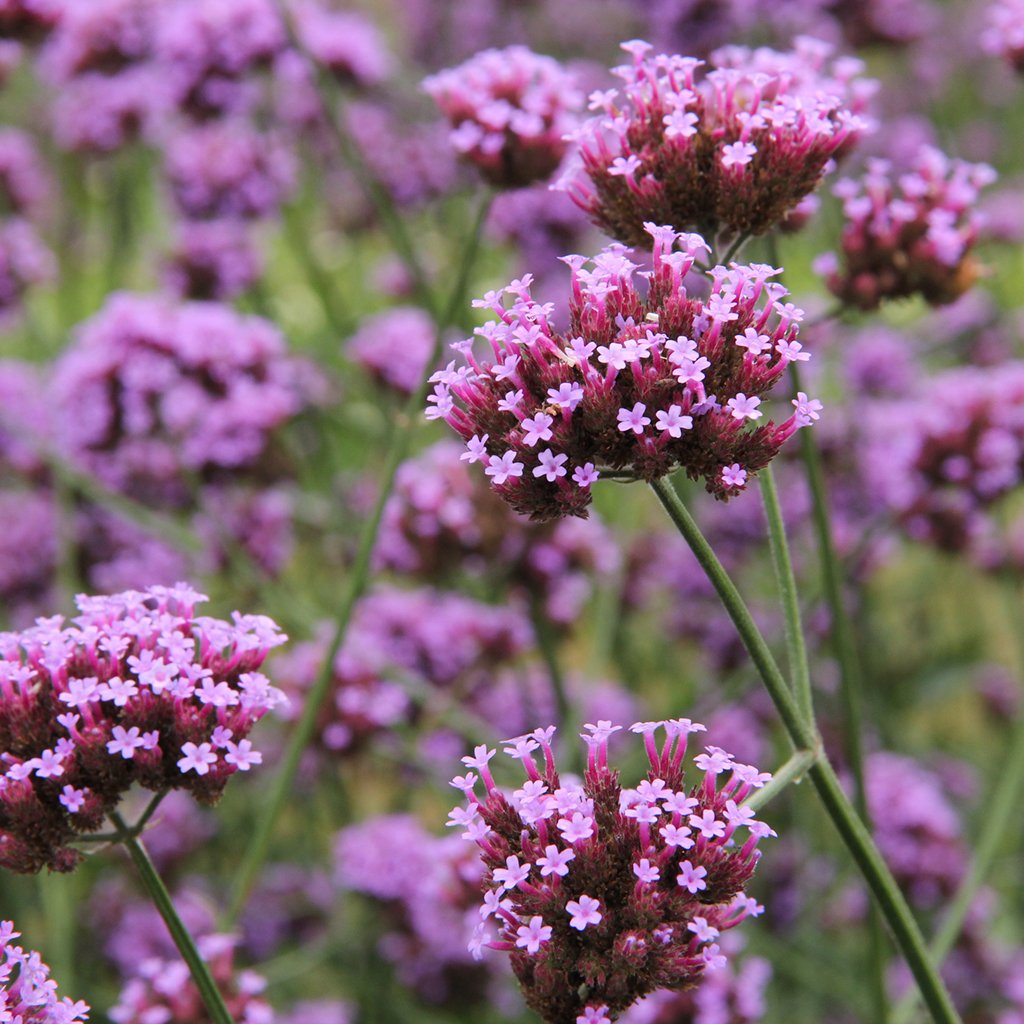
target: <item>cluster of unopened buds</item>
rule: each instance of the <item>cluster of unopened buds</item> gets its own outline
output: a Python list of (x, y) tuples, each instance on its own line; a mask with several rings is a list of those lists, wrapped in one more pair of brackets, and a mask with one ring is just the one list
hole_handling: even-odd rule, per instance
[(855, 78), (863, 64), (848, 57), (828, 65), (831, 48), (819, 41), (802, 37), (793, 53), (730, 47), (712, 54), (713, 69), (698, 77), (703, 62), (692, 57), (653, 55), (651, 45), (636, 40), (623, 44), (634, 63), (613, 70), (624, 83), (621, 90), (592, 93), (589, 108), (599, 112), (577, 131), (580, 164), (569, 171), (560, 184), (602, 229), (628, 245), (643, 245), (645, 220), (696, 229), (710, 236), (722, 232), (732, 237), (761, 234), (779, 222), (816, 188), (833, 159), (849, 148), (870, 125), (860, 113), (875, 84)]
[[(583, 783), (560, 779), (552, 749), (554, 726), (509, 741), (504, 753), (521, 762), (528, 779), (510, 795), (497, 788), (488, 764), (496, 752), (482, 745), (462, 761), (472, 770), (451, 783), (466, 794), (467, 805), (454, 808), (449, 823), (479, 847), (487, 870), (484, 904), (471, 948), (481, 953), (484, 947), (508, 951), (527, 1002), (547, 1024), (580, 1024), (611, 1020), (632, 1003), (658, 988), (685, 988), (722, 962), (718, 936), (762, 909), (742, 891), (758, 863), (758, 840), (773, 833), (742, 801), (771, 777), (711, 745), (693, 760), (701, 778), (687, 789), (683, 771), (688, 736), (705, 728), (687, 719), (633, 724), (631, 731), (642, 736), (650, 764), (647, 777), (632, 789), (623, 789), (608, 762), (608, 740), (620, 727), (604, 720), (584, 728), (589, 757)], [(659, 729), (668, 734), (662, 743), (655, 739)]]
[(207, 599), (184, 584), (107, 596), (78, 596), (79, 615), (67, 626), (59, 615), (21, 632), (0, 634), (0, 866), (19, 872), (73, 869), (83, 854), (68, 844), (97, 831), (133, 784), (157, 793), (182, 788), (204, 803), (215, 803), (230, 776), (260, 763), (263, 757), (247, 737), (255, 722), (284, 699), (259, 670), (269, 650), (287, 639), (266, 616), (235, 614), (233, 622), (194, 615), (194, 605)]
[(716, 266), (707, 272), (711, 293), (706, 300), (688, 295), (684, 280), (708, 249), (702, 237), (647, 223), (644, 228), (653, 239), (653, 269), (645, 296), (633, 284), (636, 267), (617, 244), (606, 249), (588, 266), (583, 256), (565, 257), (572, 269), (570, 324), (564, 335), (551, 326), (552, 305), (540, 305), (529, 296), (530, 275), (479, 301), (499, 317), (476, 331), (490, 346), (493, 360), (477, 360), (470, 340), (456, 345), (466, 363), (457, 369), (454, 362), (431, 378), (436, 384), (426, 416), (445, 419), (468, 443), (467, 460), (482, 462), (495, 490), (517, 510), (537, 519), (586, 514), (592, 484), (604, 473), (652, 481), (680, 467), (723, 500), (742, 491), (750, 475), (766, 465), (795, 430), (817, 419), (822, 405), (801, 392), (783, 423), (763, 422), (762, 396), (773, 387), (789, 363), (810, 358), (796, 339), (803, 311), (783, 300), (787, 290), (770, 279), (779, 272), (767, 265)]
[(576, 124), (574, 113), (583, 102), (572, 77), (553, 58), (539, 55), (522, 46), (511, 46), (503, 50), (484, 50), (460, 66), (437, 73), (424, 80), (424, 86), (453, 127), (450, 139), (455, 148), (492, 184), (501, 187), (518, 188), (549, 177), (559, 165), (568, 146), (564, 137)]
[(817, 258), (814, 269), (824, 276), (829, 289), (846, 304), (866, 310), (876, 309), (883, 300), (919, 294), (932, 305), (952, 302), (969, 289), (979, 274), (971, 252), (982, 222), (974, 211), (981, 189), (995, 180), (995, 172), (988, 165), (949, 159), (938, 149), (928, 146), (921, 148), (911, 169), (897, 175), (888, 160), (869, 160), (867, 173), (858, 181), (843, 179), (832, 190), (842, 201), (846, 223), (841, 236), (841, 257), (829, 252)]

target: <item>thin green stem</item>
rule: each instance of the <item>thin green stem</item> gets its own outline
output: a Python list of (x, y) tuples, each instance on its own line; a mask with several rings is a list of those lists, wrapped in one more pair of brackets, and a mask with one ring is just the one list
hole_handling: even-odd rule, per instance
[(571, 703), (567, 693), (564, 675), (558, 655), (556, 638), (551, 624), (547, 619), (542, 599), (534, 595), (530, 602), (530, 616), (535, 640), (545, 666), (555, 701), (560, 733), (568, 728), (573, 719), (571, 715)]
[[(869, 886), (920, 989), (925, 1002), (936, 1024), (960, 1024), (960, 1019), (944, 985), (930, 960), (923, 937), (910, 909), (863, 822), (851, 804), (827, 758), (823, 755), (808, 768), (808, 774), (825, 809)], [(805, 721), (785, 680), (740, 594), (666, 477), (650, 484), (669, 516), (688, 544), (721, 599), (769, 693), (794, 746), (800, 749), (820, 749), (820, 743), (815, 726)]]
[(178, 914), (171, 898), (146, 850), (137, 837), (135, 830), (127, 825), (115, 810), (110, 816), (117, 831), (119, 840), (126, 848), (155, 907), (163, 919), (179, 951), (188, 967), (205, 1006), (214, 1024), (235, 1024), (233, 1019), (216, 984), (191, 935)]
[(784, 614), (787, 661), (795, 698), (806, 721), (814, 722), (813, 698), (798, 596), (777, 490), (770, 466), (766, 466), (758, 475), (767, 520), (770, 550)]
[(810, 767), (820, 756), (821, 750), (802, 750), (797, 750), (774, 772), (771, 780), (764, 786), (755, 792), (744, 801), (744, 806), (756, 811), (770, 802), (791, 785), (801, 781)]
[(491, 195), (487, 194), (481, 203), (456, 276), (456, 282), (436, 330), (434, 346), (419, 387), (411, 394), (395, 427), (382, 471), (377, 498), (360, 534), (357, 550), (335, 618), (333, 631), (314, 683), (306, 697), (302, 713), (290, 736), (243, 860), (237, 872), (227, 915), (229, 925), (236, 921), (266, 859), (273, 830), (288, 798), (303, 753), (313, 737), (318, 716), (331, 691), (335, 659), (345, 639), (355, 606), (369, 584), (371, 573), (371, 561), (385, 505), (391, 493), (397, 469), (406, 455), (413, 432), (421, 417), (429, 384), (428, 379), (443, 350), (445, 329), (463, 303), (470, 273), (475, 260), (484, 221), (490, 205)]
[(749, 235), (745, 233), (740, 233), (732, 243), (726, 252), (721, 261), (723, 265), (728, 266), (729, 261), (733, 259), (748, 239)]
[(342, 156), (373, 205), (392, 245), (410, 274), (420, 303), (437, 317), (436, 297), (430, 287), (413, 239), (387, 188), (378, 180), (361, 149), (342, 126), (338, 87), (329, 70), (322, 65), (309, 53), (296, 32), (291, 14), (283, 0), (275, 0), (279, 15), (284, 25), (292, 47), (306, 65), (323, 105), (325, 125)]

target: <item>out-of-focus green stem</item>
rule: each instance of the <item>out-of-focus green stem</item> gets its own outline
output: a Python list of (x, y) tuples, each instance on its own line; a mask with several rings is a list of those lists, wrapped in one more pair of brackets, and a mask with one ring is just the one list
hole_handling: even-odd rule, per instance
[[(949, 904), (930, 946), (931, 953), (936, 963), (941, 965), (955, 944), (978, 891), (988, 876), (1008, 828), (1019, 823), (1019, 809), (1024, 787), (1024, 708), (1018, 709), (1017, 718), (1009, 738), (1009, 750), (1001, 765), (993, 792), (980, 804), (986, 809), (978, 840), (974, 847), (971, 866)], [(917, 1004), (917, 993), (911, 989), (897, 1004), (892, 1015), (892, 1024), (907, 1024)], [(1020, 614), (1015, 602), (1011, 610), (1011, 627), (1020, 636)]]
[(330, 71), (314, 59), (302, 42), (295, 29), (291, 14), (282, 0), (274, 1), (287, 33), (291, 46), (305, 64), (323, 104), (326, 126), (344, 159), (373, 205), (397, 254), (410, 273), (419, 302), (433, 314), (437, 321), (440, 317), (437, 299), (430, 287), (413, 239), (387, 188), (376, 177), (359, 146), (340, 123), (341, 112), (338, 85), (332, 78)]
[(355, 557), (334, 621), (334, 629), (314, 684), (306, 696), (302, 714), (289, 737), (279, 768), (262, 805), (262, 811), (236, 875), (227, 915), (229, 925), (236, 921), (267, 856), (273, 830), (290, 792), (301, 758), (313, 735), (318, 715), (330, 692), (335, 658), (343, 643), (357, 602), (368, 586), (371, 575), (371, 561), (385, 505), (390, 495), (398, 467), (406, 455), (413, 432), (422, 415), (429, 384), (428, 379), (442, 352), (445, 330), (464, 301), (470, 272), (475, 261), (483, 226), (492, 198), (489, 192), (481, 202), (466, 245), (449, 300), (437, 325), (434, 346), (419, 387), (411, 394), (395, 427), (382, 470), (377, 498), (361, 532)]
[(214, 980), (191, 935), (178, 914), (172, 900), (144, 846), (138, 841), (136, 829), (128, 826), (115, 810), (110, 816), (117, 831), (119, 840), (127, 850), (154, 905), (163, 919), (177, 947), (189, 969), (205, 1006), (215, 1024), (235, 1024), (233, 1019)]
[[(851, 804), (824, 753), (808, 767), (808, 774), (825, 809), (869, 886), (917, 983), (935, 1024), (960, 1024), (960, 1018), (939, 975), (931, 962), (923, 937), (910, 909), (862, 820)], [(730, 616), (770, 695), (791, 740), (798, 749), (819, 750), (821, 746), (814, 723), (805, 721), (787, 683), (737, 589), (668, 479), (662, 478), (650, 484), (669, 516), (690, 547)]]
[(797, 590), (778, 495), (770, 465), (761, 470), (758, 476), (766, 515), (771, 555), (781, 599), (784, 615), (788, 667), (795, 697), (806, 721), (814, 722), (813, 698)]

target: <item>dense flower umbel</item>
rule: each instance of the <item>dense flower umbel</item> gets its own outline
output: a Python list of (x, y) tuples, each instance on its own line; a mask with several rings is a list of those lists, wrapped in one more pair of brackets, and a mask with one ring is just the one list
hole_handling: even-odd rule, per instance
[(914, 394), (888, 402), (876, 402), (868, 407), (864, 444), (860, 447), (864, 476), (882, 501), (898, 516), (912, 536), (950, 552), (985, 550), (993, 525), (988, 514), (992, 506), (1024, 480), (1024, 361), (1010, 360), (992, 368), (962, 367), (936, 375)]
[[(137, 976), (128, 981), (121, 993), (118, 1004), (110, 1009), (109, 1018), (116, 1024), (205, 1024), (210, 1015), (184, 961), (174, 959), (168, 960), (154, 957), (143, 961), (137, 968)], [(236, 940), (231, 935), (208, 935), (197, 940), (200, 952), (207, 962), (217, 987), (225, 1001), (231, 1019), (239, 1024), (272, 1024), (274, 1016), (270, 1006), (259, 996), (266, 984), (262, 977), (249, 970), (236, 971), (233, 963)]]
[(212, 303), (176, 303), (162, 297), (115, 294), (101, 311), (84, 324), (56, 365), (52, 392), (59, 415), (57, 432), (61, 449), (82, 470), (96, 475), (107, 486), (149, 503), (182, 507), (191, 504), (195, 482), (240, 481), (244, 472), (265, 474), (272, 431), (300, 411), (308, 394), (306, 368), (287, 353), (283, 337), (271, 323), (256, 316), (242, 316), (228, 306)]
[(488, 579), (541, 603), (546, 617), (565, 626), (577, 621), (582, 606), (594, 590), (593, 578), (613, 574), (622, 560), (614, 538), (596, 516), (588, 520), (568, 519), (548, 524), (531, 523), (515, 513), (489, 488), (486, 478), (460, 459), (461, 446), (454, 440), (441, 441), (399, 466), (394, 489), (385, 507), (375, 558), (377, 566), (432, 582), (462, 574)]
[(988, 24), (981, 38), (982, 45), (987, 52), (1003, 57), (1019, 72), (1024, 74), (1024, 0), (997, 0), (988, 8), (987, 15)]
[[(758, 840), (773, 832), (741, 805), (747, 794), (770, 778), (714, 746), (694, 759), (703, 777), (687, 791), (683, 767), (688, 735), (705, 728), (685, 718), (666, 722), (636, 723), (631, 730), (643, 736), (651, 768), (636, 789), (623, 790), (607, 759), (608, 738), (621, 728), (602, 720), (581, 735), (590, 750), (584, 784), (561, 783), (551, 749), (554, 726), (510, 741), (504, 752), (522, 762), (529, 780), (508, 797), (495, 786), (488, 764), (495, 752), (482, 745), (462, 761), (473, 770), (451, 783), (467, 795), (468, 807), (455, 807), (449, 825), (464, 828), (463, 837), (481, 847), (488, 883), (474, 946), (508, 950), (528, 1004), (549, 1024), (609, 1020), (644, 995), (660, 988), (683, 988), (693, 984), (722, 957), (715, 938), (761, 908), (742, 892), (759, 859)], [(486, 791), (482, 800), (475, 792), (479, 773)], [(663, 727), (668, 737), (660, 747), (654, 736)], [(539, 772), (532, 755), (539, 750), (544, 762)]]
[(270, 649), (287, 639), (267, 617), (235, 614), (233, 623), (194, 614), (194, 605), (206, 597), (182, 584), (108, 596), (78, 596), (79, 615), (66, 627), (58, 615), (20, 633), (0, 633), (0, 858), (0, 865), (14, 871), (71, 870), (82, 855), (68, 845), (77, 836), (96, 831), (134, 783), (150, 790), (185, 789), (202, 802), (215, 802), (230, 776), (262, 761), (246, 737), (254, 724), (283, 697), (258, 670)]
[(485, 50), (458, 67), (440, 72), (424, 80), (424, 87), (453, 126), (451, 143), (490, 183), (502, 187), (521, 187), (546, 178), (557, 168), (566, 150), (565, 134), (576, 125), (573, 113), (583, 101), (573, 78), (552, 58), (539, 55), (520, 45), (501, 50)]
[(57, 983), (49, 978), (49, 969), (35, 951), (27, 952), (12, 941), (21, 935), (15, 931), (12, 921), (0, 921), (0, 1021), (15, 1024), (71, 1024), (88, 1019), (89, 1006), (83, 1002), (73, 1002), (68, 998), (58, 999), (56, 993)]
[(637, 40), (623, 45), (635, 62), (613, 70), (624, 83), (623, 89), (592, 93), (589, 108), (600, 112), (578, 130), (581, 164), (561, 184), (601, 228), (628, 245), (643, 245), (645, 220), (713, 234), (762, 234), (778, 222), (818, 185), (833, 158), (851, 145), (868, 125), (854, 110), (860, 107), (870, 86), (855, 79), (862, 66), (858, 60), (844, 59), (828, 64), (829, 46), (804, 37), (792, 54), (730, 46), (713, 54), (714, 69), (698, 77), (703, 62), (691, 57), (652, 55), (650, 45)]
[(938, 150), (926, 145), (920, 151), (910, 171), (896, 176), (888, 160), (869, 160), (867, 172), (859, 182), (845, 179), (837, 183), (833, 192), (842, 199), (846, 223), (841, 237), (842, 259), (829, 252), (819, 257), (814, 268), (825, 277), (829, 289), (845, 303), (870, 311), (886, 299), (921, 294), (925, 300), (936, 305), (954, 301), (974, 283), (979, 270), (970, 253), (979, 232), (980, 219), (973, 211), (980, 189), (994, 181), (995, 173), (989, 166), (950, 159)]
[[(468, 443), (468, 460), (482, 462), (493, 486), (515, 509), (537, 519), (586, 514), (592, 483), (608, 470), (652, 481), (681, 466), (718, 498), (726, 499), (743, 489), (749, 474), (765, 466), (797, 428), (817, 419), (820, 404), (801, 393), (793, 403), (796, 411), (781, 424), (750, 425), (763, 418), (760, 399), (777, 381), (790, 361), (808, 359), (796, 338), (803, 311), (781, 301), (786, 289), (768, 279), (779, 272), (765, 265), (717, 267), (708, 272), (712, 293), (705, 301), (688, 295), (683, 280), (707, 246), (701, 237), (647, 224), (646, 229), (654, 239), (653, 270), (645, 297), (632, 283), (636, 267), (615, 244), (596, 257), (590, 271), (583, 257), (565, 257), (573, 271), (569, 326), (564, 335), (554, 332), (549, 317), (553, 310), (530, 299), (530, 275), (480, 301), (500, 317), (475, 332), (490, 342), (494, 362), (477, 360), (468, 341), (459, 345), (469, 365), (438, 372), (427, 418), (444, 418)], [(507, 293), (515, 300), (508, 310), (502, 300)]]

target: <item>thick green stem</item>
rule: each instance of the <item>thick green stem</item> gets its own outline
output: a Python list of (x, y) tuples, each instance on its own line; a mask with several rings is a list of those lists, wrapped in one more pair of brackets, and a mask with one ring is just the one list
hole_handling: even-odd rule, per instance
[(312, 739), (320, 712), (331, 691), (335, 659), (344, 641), (356, 604), (368, 586), (371, 575), (371, 561), (385, 505), (391, 493), (396, 473), (407, 452), (412, 435), (421, 418), (428, 388), (428, 379), (443, 350), (445, 330), (464, 300), (470, 272), (475, 260), (483, 225), (492, 199), (489, 193), (480, 204), (449, 301), (437, 324), (434, 347), (419, 387), (411, 394), (395, 427), (382, 471), (377, 498), (361, 532), (356, 553), (334, 622), (334, 629), (314, 683), (306, 697), (302, 714), (290, 737), (277, 772), (264, 801), (262, 811), (236, 876), (227, 916), (229, 925), (236, 921), (266, 859), (273, 830), (288, 798), (303, 754)]
[[(960, 1024), (960, 1018), (941, 979), (930, 960), (923, 937), (910, 909), (860, 817), (852, 806), (827, 758), (823, 755), (808, 768), (808, 774), (825, 809), (865, 879), (916, 981), (935, 1024)], [(675, 525), (688, 544), (721, 599), (768, 691), (793, 744), (799, 749), (815, 750), (821, 748), (815, 725), (805, 721), (782, 674), (735, 586), (666, 477), (650, 484)]]
[(119, 840), (127, 850), (155, 907), (163, 919), (181, 955), (188, 967), (205, 1006), (214, 1024), (235, 1024), (216, 984), (191, 935), (176, 911), (172, 900), (144, 846), (138, 840), (135, 829), (128, 826), (116, 811), (109, 815), (117, 831)]
[(784, 615), (788, 667), (796, 700), (806, 721), (814, 722), (813, 698), (797, 590), (777, 491), (771, 467), (767, 466), (758, 474), (767, 521), (771, 555), (781, 599)]

